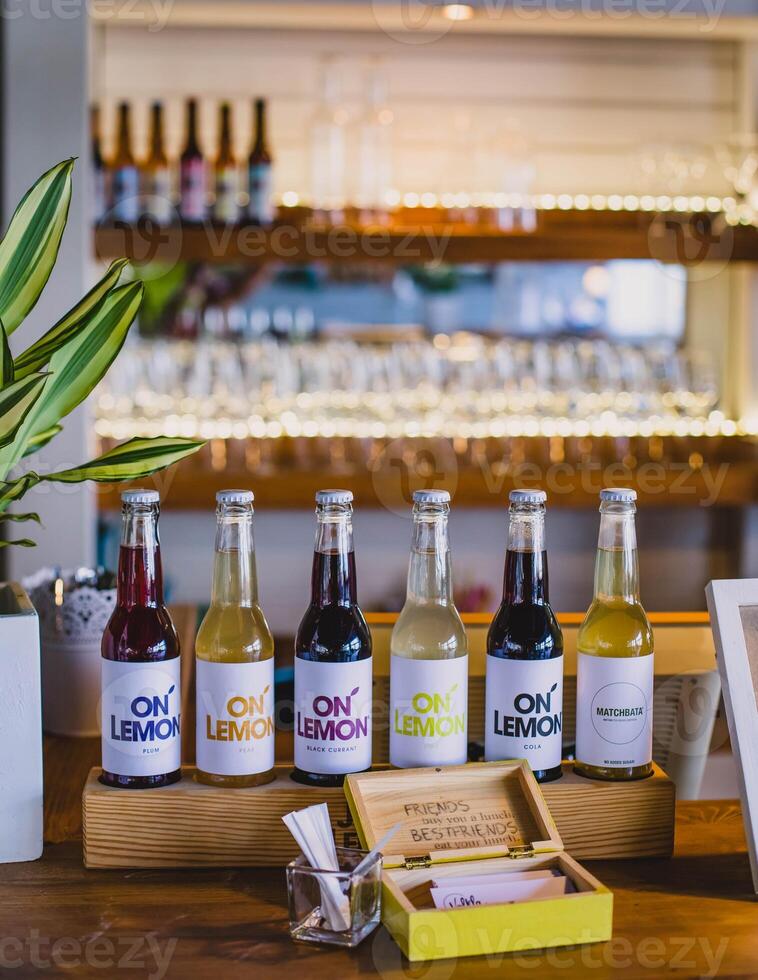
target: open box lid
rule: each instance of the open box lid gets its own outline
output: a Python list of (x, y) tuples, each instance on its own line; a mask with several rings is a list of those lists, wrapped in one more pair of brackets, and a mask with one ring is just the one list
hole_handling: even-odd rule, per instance
[(388, 845), (384, 857), (384, 867), (425, 867), (436, 863), (504, 856), (518, 858), (563, 850), (563, 844), (540, 789), (526, 760), (512, 760), (503, 762), (475, 763), (449, 767), (378, 771), (350, 774), (345, 781), (345, 792), (355, 825), (364, 847), (370, 849), (399, 821), (401, 826)]

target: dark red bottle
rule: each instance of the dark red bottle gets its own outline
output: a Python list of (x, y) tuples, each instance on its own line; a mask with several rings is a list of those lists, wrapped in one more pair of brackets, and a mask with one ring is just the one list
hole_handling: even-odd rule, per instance
[(180, 726), (181, 698), (179, 641), (170, 616), (163, 602), (162, 568), (158, 533), (159, 495), (155, 490), (132, 490), (122, 493), (122, 534), (119, 559), (116, 607), (105, 629), (102, 640), (102, 782), (108, 785), (135, 789), (162, 786), (178, 781), (181, 776), (181, 745)]
[(545, 496), (543, 491), (516, 490), (510, 493), (510, 524), (503, 585), (503, 599), (490, 627), (487, 640), (485, 727), (485, 760), (490, 761), (512, 758), (526, 758), (539, 782), (547, 782), (561, 777), (562, 734), (563, 640), (561, 631), (549, 603), (547, 561), (544, 536)]
[(372, 733), (371, 728), (372, 671), (371, 640), (367, 624), (358, 606), (352, 528), (352, 492), (326, 489), (316, 494), (318, 523), (312, 573), (311, 601), (297, 631), (295, 647), (295, 767), (293, 778), (300, 782), (322, 786), (341, 786), (347, 773), (367, 770), (371, 764)]

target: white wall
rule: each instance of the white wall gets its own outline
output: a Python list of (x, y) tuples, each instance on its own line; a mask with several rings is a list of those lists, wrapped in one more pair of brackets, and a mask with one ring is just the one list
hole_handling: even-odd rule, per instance
[[(87, 18), (81, 13), (73, 17), (37, 16), (16, 4), (13, 9), (22, 15), (3, 17), (2, 84), (2, 213), (6, 222), (30, 184), (49, 167), (68, 156), (80, 157), (75, 173), (75, 188), (67, 227), (56, 267), (39, 301), (20, 330), (10, 340), (15, 354), (52, 325), (85, 291), (91, 260), (91, 243), (84, 196), (87, 148)], [(95, 508), (88, 488), (41, 486), (27, 496), (19, 509), (40, 511), (45, 529), (22, 525), (11, 529), (12, 535), (35, 537), (40, 546), (35, 549), (9, 549), (9, 573), (16, 578), (45, 564), (92, 564), (95, 550)], [(63, 432), (29, 464), (40, 470), (71, 466), (84, 461), (91, 446), (91, 424), (85, 407), (65, 419)]]

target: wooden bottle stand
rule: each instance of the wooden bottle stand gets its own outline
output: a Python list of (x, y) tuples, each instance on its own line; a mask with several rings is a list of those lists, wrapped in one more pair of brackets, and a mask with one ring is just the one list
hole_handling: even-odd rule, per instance
[[(327, 802), (338, 846), (360, 846), (342, 788), (316, 789), (297, 784), (289, 777), (291, 766), (278, 766), (276, 780), (264, 786), (247, 789), (221, 789), (200, 784), (194, 780), (194, 767), (184, 767), (182, 781), (169, 787), (142, 791), (128, 791), (106, 787), (98, 781), (99, 769), (91, 770), (83, 794), (84, 861), (87, 868), (139, 868), (261, 866), (281, 866), (296, 855), (297, 847), (280, 818), (287, 812), (321, 802)], [(585, 779), (574, 774), (569, 763), (565, 765), (562, 779), (541, 787), (567, 852), (579, 860), (636, 857), (669, 857), (673, 850), (675, 785), (658, 767), (647, 780), (616, 784)]]

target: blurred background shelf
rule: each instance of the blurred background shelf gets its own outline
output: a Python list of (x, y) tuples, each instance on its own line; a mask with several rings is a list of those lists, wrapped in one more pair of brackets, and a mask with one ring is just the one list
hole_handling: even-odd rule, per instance
[(608, 210), (538, 210), (535, 231), (499, 231), (494, 210), (482, 209), (474, 224), (446, 219), (440, 209), (414, 209), (398, 214), (389, 225), (362, 225), (347, 221), (328, 226), (310, 224), (304, 208), (280, 209), (278, 223), (269, 229), (253, 225), (222, 226), (213, 224), (161, 227), (145, 221), (136, 225), (100, 226), (94, 232), (94, 252), (101, 261), (126, 256), (138, 263), (190, 261), (197, 262), (259, 264), (271, 262), (299, 264), (317, 261), (342, 262), (387, 262), (406, 265), (428, 262), (463, 263), (556, 260), (650, 259), (687, 266), (704, 262), (758, 261), (758, 227), (727, 224), (723, 214)]

